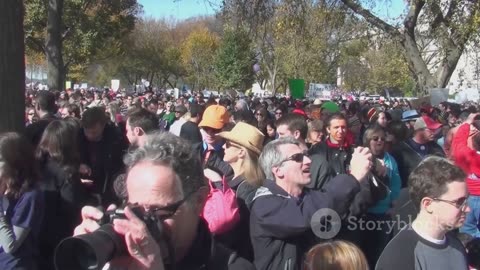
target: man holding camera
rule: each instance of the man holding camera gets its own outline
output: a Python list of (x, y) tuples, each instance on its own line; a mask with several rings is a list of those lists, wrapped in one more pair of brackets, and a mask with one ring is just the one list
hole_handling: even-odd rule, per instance
[[(125, 219), (112, 219), (113, 230), (125, 240), (128, 253), (123, 256), (116, 254), (110, 262), (111, 269), (133, 269), (137, 270), (146, 269), (158, 270), (169, 269), (180, 269), (184, 270), (195, 269), (215, 270), (220, 269), (254, 269), (252, 264), (236, 255), (231, 251), (216, 243), (208, 230), (205, 221), (199, 217), (208, 193), (208, 188), (204, 179), (202, 166), (197, 156), (192, 153), (190, 145), (184, 140), (168, 133), (150, 134), (144, 145), (125, 157), (125, 162), (128, 168), (126, 183), (128, 198), (128, 204), (124, 209)], [(75, 230), (75, 236), (91, 233), (100, 227), (97, 222), (102, 219), (104, 213), (95, 208), (87, 207), (82, 209), (83, 222)], [(153, 217), (156, 221), (156, 227), (144, 222), (146, 216)], [(161, 237), (154, 237), (160, 233)]]

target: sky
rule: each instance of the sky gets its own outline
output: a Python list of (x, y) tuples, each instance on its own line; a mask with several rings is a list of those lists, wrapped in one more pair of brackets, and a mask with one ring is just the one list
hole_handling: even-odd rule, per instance
[[(138, 0), (143, 6), (145, 17), (162, 18), (164, 17), (169, 18), (174, 18), (178, 20), (183, 20), (192, 17), (203, 15), (209, 15), (214, 14), (216, 10), (219, 10), (221, 0)], [(374, 9), (376, 14), (385, 19), (391, 19), (399, 16), (402, 12), (405, 5), (403, 0), (381, 0), (383, 1), (373, 0), (376, 2), (382, 4), (377, 4), (376, 8)]]
[[(144, 15), (146, 17), (160, 18), (164, 17), (169, 18), (174, 18), (178, 20), (183, 20), (192, 17), (203, 15), (210, 15), (215, 13), (215, 10), (219, 10), (219, 3), (222, 1), (214, 0), (210, 0), (208, 1), (202, 0), (138, 0), (141, 5), (143, 5)], [(212, 6), (210, 2), (214, 4)]]

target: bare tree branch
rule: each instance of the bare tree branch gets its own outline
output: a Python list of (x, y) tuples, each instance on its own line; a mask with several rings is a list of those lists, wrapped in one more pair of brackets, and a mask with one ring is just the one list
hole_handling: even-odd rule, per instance
[(352, 0), (341, 0), (345, 5), (351, 9), (356, 13), (361, 15), (362, 16), (371, 24), (379, 28), (387, 33), (393, 37), (397, 37), (401, 35), (397, 28), (394, 27), (383, 20), (376, 16), (356, 2)]

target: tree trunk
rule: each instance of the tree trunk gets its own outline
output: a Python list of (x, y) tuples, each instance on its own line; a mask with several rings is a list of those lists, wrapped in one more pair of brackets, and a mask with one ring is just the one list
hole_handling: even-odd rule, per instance
[(20, 131), (24, 128), (25, 114), (25, 82), (24, 31), (23, 26), (24, 12), (23, 1), (13, 0), (2, 0), (0, 3), (0, 94), (0, 132), (13, 131)]
[(64, 0), (48, 0), (48, 7), (47, 32), (45, 48), (48, 67), (48, 84), (49, 88), (61, 91), (64, 89), (65, 69), (62, 53), (62, 17)]
[(400, 42), (405, 52), (405, 57), (410, 67), (414, 74), (422, 95), (427, 95), (432, 88), (439, 87), (436, 82), (432, 74), (428, 68), (419, 51), (416, 43), (415, 38), (407, 33), (404, 34), (404, 39)]

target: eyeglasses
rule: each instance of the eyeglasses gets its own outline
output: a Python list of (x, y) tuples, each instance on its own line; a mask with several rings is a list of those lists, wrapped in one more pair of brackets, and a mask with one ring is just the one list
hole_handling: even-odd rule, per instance
[(304, 157), (308, 157), (309, 155), (307, 151), (303, 152), (294, 154), (287, 158), (281, 161), (279, 165), (283, 164), (285, 162), (290, 161), (294, 161), (298, 163), (303, 162)]
[(257, 113), (254, 115), (259, 116), (264, 116), (260, 113)]
[(283, 113), (280, 111), (276, 111), (275, 114), (277, 115), (281, 115)]
[(139, 208), (142, 212), (142, 214), (147, 215), (154, 216), (160, 220), (163, 221), (170, 218), (175, 215), (178, 210), (182, 204), (188, 200), (191, 195), (195, 193), (196, 192), (191, 192), (181, 200), (178, 201), (169, 205), (161, 207), (156, 207), (152, 208), (148, 207), (143, 207), (140, 205), (136, 203), (130, 204), (132, 203), (127, 203), (126, 206), (128, 206), (132, 208)]
[(462, 211), (464, 211), (465, 210), (468, 203), (468, 195), (467, 197), (463, 197), (456, 200), (450, 201), (452, 200), (446, 200), (437, 198), (433, 198), (434, 201), (438, 201), (447, 203), (453, 206)]
[(379, 141), (385, 142), (386, 140), (386, 138), (384, 137), (374, 136), (373, 135), (372, 140), (376, 142)]

